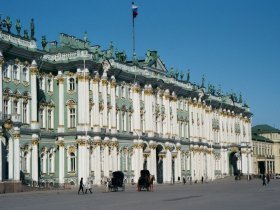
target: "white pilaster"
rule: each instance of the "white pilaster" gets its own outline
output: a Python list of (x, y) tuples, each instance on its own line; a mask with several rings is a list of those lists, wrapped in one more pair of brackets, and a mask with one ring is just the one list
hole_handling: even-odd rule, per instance
[(156, 179), (157, 177), (157, 167), (156, 152), (156, 142), (152, 141), (149, 142), (150, 152), (150, 169), (151, 167), (150, 173), (155, 176)]
[[(2, 150), (2, 143), (3, 135), (1, 127), (0, 129), (0, 182), (2, 182), (3, 176), (2, 168), (3, 170), (2, 161), (2, 155), (3, 157)], [(1, 54), (1, 50), (0, 52)]]
[(99, 76), (98, 72), (97, 72), (93, 80), (93, 101), (94, 105), (93, 110), (93, 131), (95, 132), (99, 132), (100, 130), (100, 121), (99, 104)]
[(93, 150), (95, 158), (94, 170), (94, 174), (95, 180), (94, 178), (95, 184), (100, 185), (101, 183), (101, 159), (100, 152), (101, 138), (99, 136), (95, 136), (93, 140), (94, 148), (94, 152)]
[(118, 168), (118, 153), (117, 155), (118, 151), (117, 153), (118, 146), (118, 142), (116, 138), (114, 137), (113, 136), (111, 144), (112, 150), (112, 171), (116, 171)]
[(1, 76), (0, 81), (0, 113), (3, 113), (3, 109), (2, 111), (3, 107), (3, 72), (2, 74), (3, 68), (4, 60), (1, 50), (0, 52), (0, 78)]
[(152, 98), (153, 90), (151, 84), (149, 86), (145, 85), (144, 94), (145, 118), (145, 126), (146, 130), (145, 131), (148, 135), (149, 137), (153, 137), (153, 115), (152, 102)]
[(163, 104), (165, 109), (165, 113), (164, 111), (165, 117), (163, 123), (163, 136), (166, 138), (168, 138), (170, 134), (170, 105), (169, 100), (170, 96), (168, 88), (167, 90), (165, 90), (163, 98)]
[(12, 138), (10, 137), (8, 141), (8, 145), (9, 149), (8, 154), (8, 176), (9, 180), (13, 180), (14, 170), (13, 171), (14, 167), (14, 154), (13, 156), (14, 150), (14, 145), (13, 145), (14, 143)]
[(66, 181), (64, 181), (65, 169), (65, 154), (64, 139), (63, 137), (59, 137), (58, 140), (57, 144), (59, 147), (59, 183), (62, 184)]
[(133, 99), (133, 110), (134, 108), (133, 115), (133, 130), (134, 135), (140, 135), (141, 130), (140, 123), (140, 98), (139, 94), (140, 88), (138, 84), (136, 83), (132, 85)]
[(38, 136), (37, 134), (33, 134), (32, 137), (32, 180), (38, 182), (38, 139), (39, 141)]
[(64, 100), (64, 80), (63, 75), (61, 71), (58, 72), (58, 77), (57, 77), (59, 84), (59, 121), (58, 130), (59, 134), (60, 132), (64, 132), (64, 105), (65, 107)]
[(105, 177), (109, 177), (109, 138), (107, 137), (105, 137), (103, 142), (104, 152), (104, 175)]
[(175, 167), (175, 169), (177, 172), (177, 176), (174, 177), (176, 178), (180, 177), (180, 181), (182, 181), (182, 169), (181, 165), (182, 167), (181, 159), (182, 155), (181, 154), (181, 146), (178, 142), (176, 145), (177, 152), (176, 163), (177, 163)]
[(30, 68), (31, 76), (31, 122), (31, 128), (34, 129), (38, 129), (38, 125), (37, 114), (38, 110), (37, 105), (37, 81), (36, 76), (38, 71), (36, 62), (33, 60)]
[(111, 92), (111, 103), (112, 107), (111, 112), (111, 131), (112, 133), (116, 133), (117, 124), (116, 123), (116, 81), (114, 75), (113, 77), (112, 75), (110, 84)]
[(102, 127), (103, 127), (107, 128), (108, 126), (107, 117), (108, 113), (107, 104), (107, 76), (106, 72), (104, 72), (101, 79), (102, 87), (102, 91), (103, 107), (104, 105), (103, 110), (103, 118), (101, 124), (102, 122)]
[(77, 140), (78, 148), (78, 179), (79, 181), (82, 177), (86, 180), (89, 176), (88, 167), (88, 162), (89, 158), (87, 154), (87, 140), (86, 136), (78, 136)]
[(20, 136), (20, 132), (18, 127), (13, 128), (15, 129), (13, 136), (14, 138), (14, 164), (13, 162), (14, 172), (13, 170), (14, 174), (13, 179), (15, 181), (19, 181), (20, 179), (20, 151), (19, 142)]

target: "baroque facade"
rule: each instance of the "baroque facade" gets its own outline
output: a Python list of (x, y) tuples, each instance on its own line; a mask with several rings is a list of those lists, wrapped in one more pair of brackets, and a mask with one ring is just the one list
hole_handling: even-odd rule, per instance
[(256, 174), (280, 174), (280, 130), (265, 124), (261, 125), (257, 125), (253, 127), (252, 128), (253, 155), (253, 173)]
[(34, 37), (29, 38), (26, 33), (23, 38), (1, 28), (0, 33), (0, 74), (2, 78), (0, 86), (0, 116), (1, 130), (0, 181), (10, 180), (17, 181), (22, 180), (27, 183), (36, 182), (58, 184), (71, 183), (76, 185), (81, 177), (93, 177), (95, 184), (101, 184), (102, 177), (109, 177), (113, 171), (122, 170), (129, 182), (138, 179), (141, 169), (146, 168), (155, 175), (157, 183), (165, 183), (182, 180), (182, 177), (192, 177), (192, 180), (200, 180), (202, 176), (207, 180), (211, 180), (236, 173), (252, 173), (251, 135), (251, 114), (247, 105), (233, 93), (226, 94), (210, 85), (206, 89), (202, 78), (201, 86), (191, 82), (189, 72), (186, 79), (176, 71), (168, 71), (156, 51), (148, 51), (145, 58), (140, 60), (134, 55), (131, 61), (127, 60), (124, 52), (117, 52), (111, 43), (108, 50), (103, 50), (98, 46), (92, 46), (85, 36), (83, 40), (64, 34), (60, 34), (60, 42), (47, 42), (44, 36), (42, 40), (43, 49), (38, 48)]

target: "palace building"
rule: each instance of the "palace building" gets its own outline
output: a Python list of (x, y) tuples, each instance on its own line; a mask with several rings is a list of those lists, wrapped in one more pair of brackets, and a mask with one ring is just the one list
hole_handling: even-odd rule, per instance
[(54, 185), (69, 183), (77, 185), (80, 178), (91, 177), (98, 186), (105, 177), (110, 177), (112, 172), (119, 170), (123, 171), (128, 182), (137, 181), (142, 169), (148, 169), (156, 178), (157, 183), (181, 182), (183, 177), (199, 181), (203, 175), (204, 180), (212, 180), (239, 173), (248, 174), (252, 173), (252, 160), (251, 113), (247, 104), (233, 93), (223, 93), (221, 89), (211, 85), (205, 86), (205, 79), (198, 85), (190, 81), (190, 74), (180, 74), (172, 69), (168, 70), (156, 51), (147, 51), (145, 59), (139, 60), (135, 54), (130, 61), (124, 52), (116, 51), (111, 43), (105, 51), (99, 45), (92, 46), (86, 36), (81, 39), (61, 33), (59, 42), (47, 42), (46, 37), (42, 37), (42, 48), (38, 48), (32, 27), (30, 37), (26, 30), (23, 37), (20, 33), (20, 23), (16, 23), (17, 34), (11, 33), (11, 24), (0, 28), (0, 93), (0, 121), (1, 125), (0, 136), (0, 182), (9, 181), (21, 181), (28, 184), (35, 183), (50, 183)]

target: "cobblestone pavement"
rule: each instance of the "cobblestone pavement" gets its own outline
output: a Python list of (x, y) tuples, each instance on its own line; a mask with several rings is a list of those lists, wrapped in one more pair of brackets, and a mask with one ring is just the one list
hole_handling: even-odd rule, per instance
[(144, 191), (136, 192), (136, 186), (127, 185), (124, 192), (105, 192), (105, 188), (101, 187), (96, 187), (93, 194), (77, 195), (77, 189), (67, 190), (61, 190), (43, 191), (8, 194), (0, 194), (0, 209), (35, 209), (42, 210), (46, 209), (50, 210), (61, 209), (74, 210), (83, 209), (94, 209), (98, 210), (106, 209), (123, 210), (158, 209), (163, 210), (182, 209), (197, 210), (195, 209), (218, 210), (275, 210), (280, 209), (280, 180), (273, 180), (266, 186), (262, 186), (262, 181), (259, 179), (235, 181), (231, 178), (225, 179), (207, 183), (187, 184), (175, 184), (155, 185), (153, 193)]

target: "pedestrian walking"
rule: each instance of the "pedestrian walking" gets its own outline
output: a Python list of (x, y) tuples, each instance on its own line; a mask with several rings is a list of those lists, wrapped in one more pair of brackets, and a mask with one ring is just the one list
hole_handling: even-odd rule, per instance
[(204, 180), (204, 179), (203, 175), (201, 179), (202, 185)]
[(267, 183), (268, 185), (270, 181), (270, 175), (268, 173), (266, 177)]
[(192, 185), (192, 177), (190, 175), (189, 182), (190, 180), (190, 185)]
[(83, 181), (83, 177), (81, 177), (79, 188), (78, 193), (79, 194), (82, 189), (82, 191), (84, 195), (84, 188), (83, 190), (84, 185)]
[(264, 186), (266, 186), (266, 177), (264, 173), (262, 177), (263, 185)]
[(87, 194), (88, 189), (89, 191), (92, 195), (92, 182), (89, 176), (87, 180), (85, 194)]
[(183, 184), (186, 184), (186, 180), (184, 176), (183, 179)]

